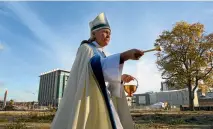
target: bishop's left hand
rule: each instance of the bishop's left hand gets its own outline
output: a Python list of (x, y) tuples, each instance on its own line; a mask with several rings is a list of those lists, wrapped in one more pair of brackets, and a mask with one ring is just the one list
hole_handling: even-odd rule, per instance
[(134, 77), (130, 75), (126, 74), (124, 74), (121, 76), (121, 80), (125, 83), (128, 83), (133, 80), (134, 80)]

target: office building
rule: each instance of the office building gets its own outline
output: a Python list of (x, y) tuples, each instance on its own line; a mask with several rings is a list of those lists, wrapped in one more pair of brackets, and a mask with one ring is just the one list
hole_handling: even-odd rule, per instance
[(43, 73), (39, 76), (40, 78), (39, 91), (38, 96), (38, 100), (39, 106), (47, 106), (51, 105), (55, 107), (58, 107), (59, 104), (61, 99), (63, 96), (64, 90), (66, 86), (68, 80), (69, 74), (69, 72), (64, 70), (56, 69), (53, 70), (45, 73)]
[[(189, 103), (189, 93), (187, 87), (186, 89), (174, 90), (166, 91), (156, 92), (140, 94), (136, 94), (134, 95), (136, 107), (137, 106), (144, 105), (142, 106), (152, 105), (156, 103), (163, 102), (167, 102), (171, 104), (173, 106), (188, 105)], [(194, 94), (194, 105), (197, 106), (199, 105), (198, 101), (198, 97), (196, 91)]]
[(170, 85), (166, 82), (161, 82), (161, 87), (160, 91), (168, 91), (173, 90), (177, 90), (179, 89), (174, 86), (168, 86)]

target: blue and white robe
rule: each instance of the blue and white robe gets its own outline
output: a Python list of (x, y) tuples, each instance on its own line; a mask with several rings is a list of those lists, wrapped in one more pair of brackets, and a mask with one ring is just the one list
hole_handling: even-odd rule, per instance
[(111, 98), (111, 96), (113, 96), (122, 97), (122, 93), (123, 87), (121, 83), (121, 77), (123, 66), (123, 64), (120, 64), (120, 54), (116, 54), (108, 57), (104, 57), (106, 56), (104, 53), (102, 48), (95, 42), (89, 45), (93, 48), (94, 53), (94, 57), (92, 58), (91, 59), (91, 63), (92, 69), (97, 79), (101, 85), (105, 86), (104, 82), (105, 83), (108, 82), (107, 88), (103, 87), (102, 93), (103, 92), (107, 92), (106, 97), (106, 99), (105, 97), (107, 104), (109, 101), (109, 105), (108, 109), (112, 115), (111, 122), (116, 125), (115, 126), (116, 129), (123, 129), (123, 128), (116, 110)]
[[(51, 125), (51, 129), (134, 129), (133, 124), (132, 118), (130, 113), (123, 87), (121, 84), (121, 74), (123, 66), (122, 63), (120, 66), (120, 54), (116, 54), (111, 56), (106, 57), (102, 52), (102, 50), (97, 43), (93, 42), (92, 44), (84, 44), (79, 47), (75, 60), (71, 69), (69, 77), (66, 88), (65, 88), (63, 97), (61, 100), (60, 104), (53, 121)], [(108, 83), (108, 86), (105, 85)]]

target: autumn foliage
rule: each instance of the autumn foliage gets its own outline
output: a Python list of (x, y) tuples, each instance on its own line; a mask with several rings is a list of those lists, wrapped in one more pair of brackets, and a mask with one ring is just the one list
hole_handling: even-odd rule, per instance
[[(189, 92), (189, 105), (192, 111), (194, 108), (193, 101), (194, 97), (194, 93), (197, 88), (203, 86), (198, 85), (205, 85), (205, 87), (211, 87), (213, 82), (212, 78), (213, 70), (212, 71), (213, 65), (213, 34), (207, 34), (204, 30), (204, 25), (199, 23), (190, 24), (186, 22), (181, 21), (176, 23), (172, 29), (172, 30), (163, 31), (162, 33), (156, 41), (155, 45), (159, 45), (164, 49), (157, 54), (157, 65), (159, 69), (162, 73), (162, 77), (171, 87), (175, 87), (180, 89), (183, 88), (188, 88)], [(205, 82), (202, 84), (199, 82)]]

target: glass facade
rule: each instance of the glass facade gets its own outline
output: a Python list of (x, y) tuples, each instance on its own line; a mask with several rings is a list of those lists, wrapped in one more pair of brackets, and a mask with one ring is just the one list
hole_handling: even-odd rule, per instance
[(51, 105), (54, 106), (58, 106), (62, 97), (63, 97), (63, 93), (67, 83), (69, 76), (69, 72), (64, 70), (57, 70), (46, 73), (40, 76), (39, 91), (38, 97), (38, 101), (40, 106), (47, 106)]

